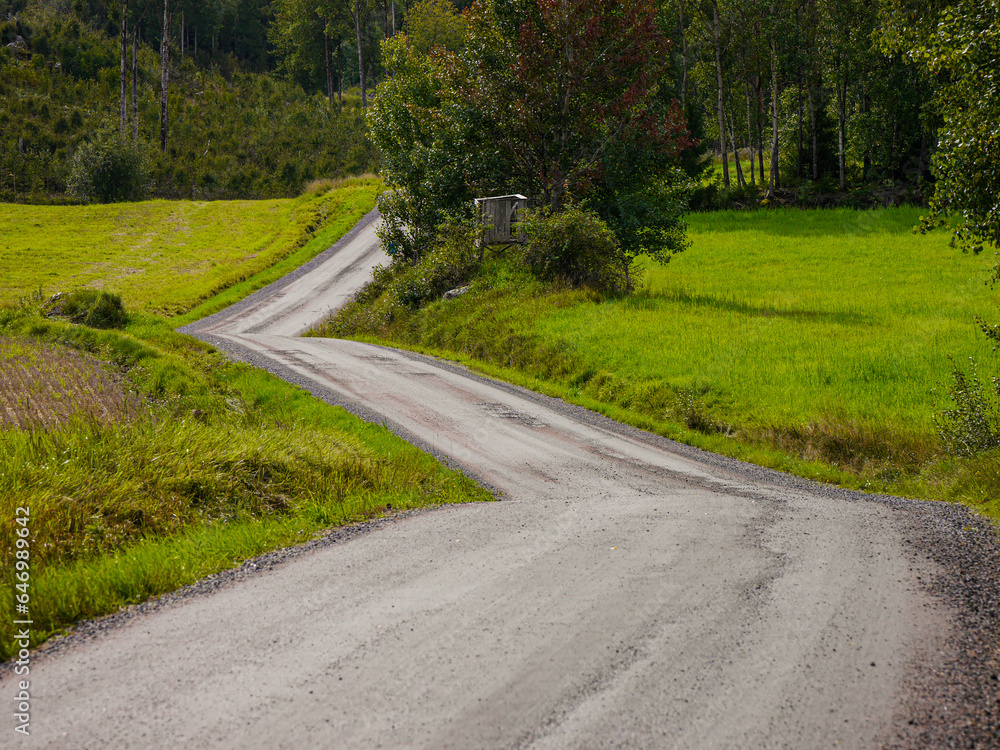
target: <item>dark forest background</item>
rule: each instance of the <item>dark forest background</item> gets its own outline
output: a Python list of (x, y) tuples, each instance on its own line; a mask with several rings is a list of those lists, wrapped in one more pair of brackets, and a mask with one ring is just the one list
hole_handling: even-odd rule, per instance
[[(0, 0), (0, 201), (66, 201), (72, 158), (81, 145), (119, 131), (134, 135), (149, 159), (150, 195), (197, 198), (270, 197), (298, 194), (310, 180), (376, 170), (379, 159), (366, 135), (363, 109), (384, 77), (381, 41), (404, 29), (434, 39), (467, 4), (437, 0), (170, 0), (166, 35), (169, 45), (166, 139), (161, 149), (162, 48), (165, 0)], [(830, 195), (874, 196), (885, 202), (923, 199), (939, 125), (932, 107), (938, 81), (904, 54), (890, 54), (879, 45), (879, 4), (857, 0), (660, 0), (655, 3), (661, 29), (672, 40), (673, 69), (660, 86), (681, 104), (696, 146), (685, 154), (686, 171), (698, 177), (714, 166), (716, 183), (694, 199), (706, 205), (751, 200), (769, 189), (820, 202)], [(137, 48), (134, 102), (131, 50)], [(123, 69), (127, 106), (122, 119)]]

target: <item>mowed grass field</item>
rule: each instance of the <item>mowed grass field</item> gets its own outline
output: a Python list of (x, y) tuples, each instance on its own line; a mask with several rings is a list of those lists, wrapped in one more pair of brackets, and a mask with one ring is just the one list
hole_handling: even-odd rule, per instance
[[(490, 499), (487, 492), (381, 427), (367, 424), (262, 371), (231, 361), (208, 346), (174, 331), (183, 322), (214, 311), (260, 287), (328, 247), (373, 208), (378, 180), (345, 180), (330, 191), (286, 201), (216, 203), (157, 202), (118, 206), (49, 208), (0, 205), (0, 246), (6, 254), (0, 284), (0, 613), (27, 606), (33, 645), (83, 619), (99, 616), (177, 588), (271, 550), (309, 540), (335, 526), (431, 504)], [(45, 316), (42, 300), (55, 291), (71, 292), (83, 286), (122, 293), (129, 316), (122, 328), (100, 330)], [(17, 652), (13, 617), (0, 618), (0, 662)]]
[(949, 356), (986, 358), (991, 349), (974, 324), (975, 317), (996, 318), (1000, 294), (987, 284), (996, 258), (963, 254), (949, 247), (948, 231), (919, 235), (911, 231), (920, 216), (917, 209), (872, 210), (789, 210), (708, 213), (689, 216), (691, 247), (667, 265), (648, 268), (646, 289), (631, 298), (552, 310), (535, 325), (541, 336), (566, 342), (588, 365), (640, 380), (659, 380), (713, 402), (715, 420), (766, 426), (805, 424), (818, 419), (864, 421), (918, 434), (933, 433), (935, 387), (949, 380)]
[(382, 183), (377, 178), (346, 180), (337, 189), (320, 195), (306, 194), (296, 199), (215, 202), (157, 201), (111, 205), (47, 206), (0, 204), (0, 303), (10, 303), (39, 291), (46, 296), (79, 288), (107, 289), (121, 295), (128, 309), (170, 315), (187, 311), (214, 294), (271, 267), (311, 243), (314, 256), (371, 210)]

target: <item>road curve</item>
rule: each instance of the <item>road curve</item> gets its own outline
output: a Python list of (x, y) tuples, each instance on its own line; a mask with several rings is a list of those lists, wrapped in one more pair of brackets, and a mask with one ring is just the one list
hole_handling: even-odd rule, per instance
[[(185, 595), (38, 656), (33, 668), (32, 747), (88, 748), (537, 747), (813, 748), (927, 744), (939, 719), (928, 705), (963, 664), (963, 599), (943, 588), (954, 533), (977, 525), (960, 509), (842, 492), (701, 453), (518, 388), (496, 383), (427, 357), (346, 341), (294, 337), (357, 290), (374, 266), (385, 261), (368, 217), (341, 243), (289, 277), (186, 330), (403, 435), (492, 487), (504, 501), (410, 514), (236, 578), (204, 595)], [(1, 695), (15, 689), (9, 673), (0, 680)]]

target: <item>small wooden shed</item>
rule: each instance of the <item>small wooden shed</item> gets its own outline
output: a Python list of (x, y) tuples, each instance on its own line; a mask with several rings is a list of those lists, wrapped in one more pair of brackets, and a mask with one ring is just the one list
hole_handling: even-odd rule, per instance
[(480, 240), (480, 246), (496, 244), (521, 243), (525, 241), (523, 231), (519, 226), (522, 211), (526, 208), (528, 199), (524, 196), (519, 194), (508, 195), (475, 199), (476, 213), (483, 228)]

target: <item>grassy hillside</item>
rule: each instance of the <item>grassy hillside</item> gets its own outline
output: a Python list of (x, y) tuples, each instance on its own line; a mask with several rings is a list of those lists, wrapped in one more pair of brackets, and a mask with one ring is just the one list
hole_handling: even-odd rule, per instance
[(0, 203), (0, 303), (11, 302), (41, 290), (43, 296), (76, 288), (106, 288), (121, 295), (128, 309), (165, 314), (185, 312), (214, 294), (271, 267), (294, 254), (293, 265), (299, 265), (327, 247), (371, 209), (381, 184), (376, 178), (343, 181), (336, 191), (281, 200), (196, 202), (160, 201), (96, 206), (25, 206)]
[(320, 332), (367, 337), (484, 363), (487, 369), (559, 394), (653, 430), (711, 449), (823, 480), (926, 497), (988, 498), (992, 509), (1000, 477), (976, 474), (991, 462), (958, 462), (945, 457), (932, 418), (952, 369), (948, 357), (990, 359), (990, 348), (974, 326), (974, 317), (995, 318), (999, 294), (986, 285), (994, 259), (961, 254), (948, 246), (948, 234), (913, 235), (918, 210), (902, 208), (867, 212), (844, 210), (724, 212), (690, 215), (692, 246), (665, 267), (649, 267), (644, 288), (632, 297), (604, 299), (586, 291), (545, 288), (507, 260), (493, 261), (464, 297), (433, 303), (420, 310), (396, 305), (388, 315), (379, 301), (349, 308)]
[[(96, 208), (0, 206), (0, 212), (29, 236), (4, 235), (0, 249), (20, 251), (6, 257), (0, 290), (0, 565), (0, 612), (13, 612), (18, 591), (14, 575), (20, 528), (28, 528), (30, 579), (28, 607), (35, 644), (82, 618), (95, 617), (184, 585), (266, 551), (306, 541), (330, 527), (430, 504), (488, 499), (484, 490), (378, 426), (368, 425), (259, 370), (230, 361), (209, 347), (172, 330), (185, 318), (164, 318), (164, 312), (187, 311), (220, 287), (246, 279), (199, 305), (201, 315), (249, 292), (333, 243), (373, 206), (376, 180), (349, 181), (330, 194), (283, 201), (195, 204), (157, 202)], [(69, 291), (80, 284), (123, 290), (130, 316), (123, 328), (98, 330), (47, 316), (39, 296), (28, 294), (41, 280), (49, 290)], [(0, 661), (13, 654), (11, 617), (0, 621)], [(29, 508), (26, 526), (18, 525), (18, 508)]]

